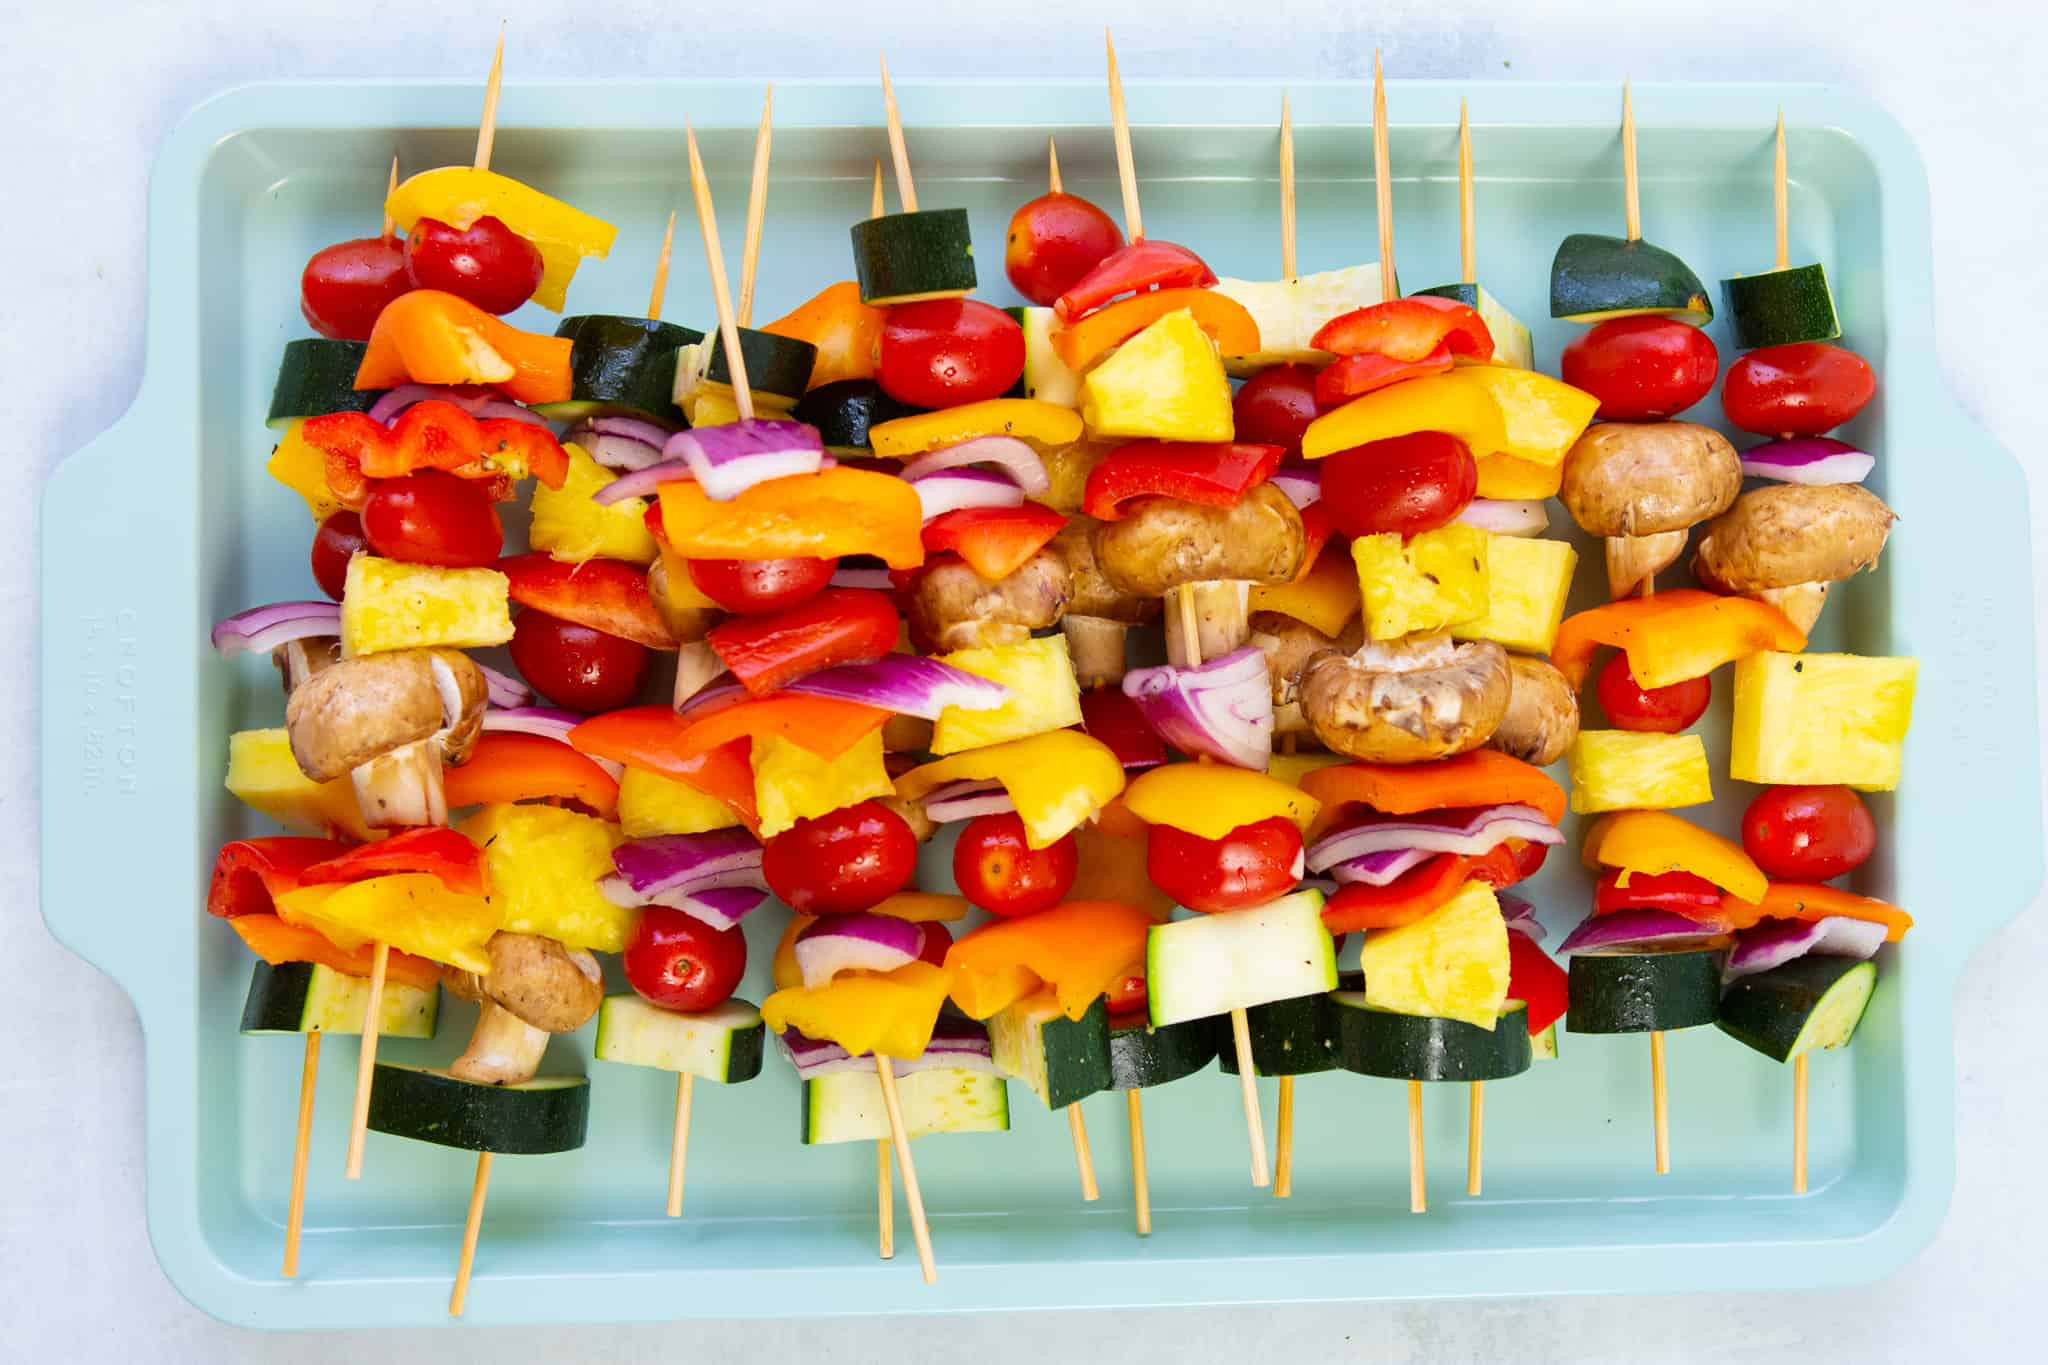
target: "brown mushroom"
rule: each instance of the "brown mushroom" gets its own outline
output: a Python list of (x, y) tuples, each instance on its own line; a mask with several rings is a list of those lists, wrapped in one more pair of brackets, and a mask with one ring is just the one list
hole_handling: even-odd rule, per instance
[(1318, 654), (1332, 650), (1350, 654), (1364, 643), (1363, 619), (1355, 616), (1347, 623), (1342, 635), (1334, 640), (1308, 624), (1279, 612), (1262, 611), (1251, 614), (1249, 641), (1264, 653), (1276, 712), (1297, 702), (1301, 675), (1307, 664)]
[(316, 782), (351, 776), (366, 823), (375, 828), (447, 824), (441, 777), (443, 761), (459, 763), (467, 757), (480, 729), (488, 688), (481, 670), (459, 650), (438, 648), (401, 650), (340, 660), (310, 677), (291, 694), (285, 718), (293, 753), (303, 773)]
[(1367, 762), (1412, 763), (1453, 756), (1480, 747), (1492, 736), (1506, 711), (1512, 686), (1506, 651), (1492, 641), (1456, 642), (1438, 633), (1390, 642), (1370, 642), (1348, 655), (1331, 650), (1309, 661), (1300, 681), (1301, 707), (1318, 739), (1331, 750)]
[(1778, 482), (1751, 490), (1703, 528), (1695, 558), (1704, 577), (1731, 591), (1743, 593), (1842, 580), (1876, 565), (1896, 516), (1882, 500), (1857, 484), (1811, 485)]
[(489, 1084), (517, 1084), (532, 1078), (539, 1066), (549, 1033), (572, 1032), (595, 1014), (603, 1000), (603, 973), (592, 953), (570, 949), (545, 936), (500, 931), (487, 944), (492, 970), (481, 977), (459, 972), (444, 973), (444, 981), (457, 996), (479, 1000), (478, 1020), (465, 1052), (450, 1065), (450, 1073), (466, 1080)]
[(1589, 534), (1625, 542), (1607, 549), (1610, 596), (1629, 596), (1682, 553), (1688, 528), (1727, 509), (1739, 492), (1742, 478), (1739, 457), (1725, 437), (1708, 427), (1682, 422), (1601, 423), (1582, 435), (1565, 458), (1559, 496), (1578, 525)]
[(1059, 621), (1072, 591), (1072, 579), (1062, 558), (1045, 548), (999, 582), (987, 581), (961, 560), (949, 559), (929, 564), (921, 570), (909, 589), (907, 614), (911, 641), (921, 653), (945, 653), (960, 649), (1018, 643)]
[(1093, 553), (1093, 535), (1097, 520), (1076, 514), (1050, 544), (1069, 570), (1071, 593), (1061, 623), (1081, 688), (1120, 683), (1127, 669), (1127, 637), (1131, 625), (1157, 617), (1160, 599), (1135, 596), (1115, 586), (1103, 572)]
[(1306, 537), (1299, 512), (1281, 490), (1268, 483), (1254, 486), (1232, 507), (1217, 507), (1165, 497), (1137, 499), (1119, 521), (1098, 524), (1091, 537), (1094, 555), (1110, 585), (1133, 597), (1165, 597), (1165, 630), (1168, 660), (1176, 666), (1213, 658), (1242, 647), (1250, 635), (1247, 606), (1250, 585), (1288, 583), (1299, 574), (1306, 552)]
[(318, 636), (290, 641), (272, 650), (272, 661), (280, 673), (287, 698), (312, 676), (340, 660), (340, 643), (338, 637)]
[(1537, 766), (1547, 766), (1562, 757), (1576, 738), (1581, 724), (1576, 693), (1561, 671), (1544, 658), (1510, 654), (1510, 690), (1507, 708), (1486, 746)]

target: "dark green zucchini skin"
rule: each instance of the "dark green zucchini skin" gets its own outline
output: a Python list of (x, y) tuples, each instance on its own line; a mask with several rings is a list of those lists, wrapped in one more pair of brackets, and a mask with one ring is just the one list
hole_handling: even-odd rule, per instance
[(857, 222), (851, 228), (852, 250), (862, 302), (879, 305), (920, 295), (972, 292), (977, 283), (967, 211), (955, 208), (886, 215)]
[(463, 1081), (440, 1071), (379, 1062), (374, 1071), (367, 1125), (378, 1132), (465, 1150), (509, 1154), (546, 1154), (578, 1149), (586, 1142), (590, 1086), (584, 1077), (541, 1077), (523, 1087), (503, 1087)]
[(1111, 1088), (1122, 1090), (1142, 1089), (1164, 1084), (1204, 1070), (1219, 1054), (1219, 1031), (1216, 1020), (1199, 1019), (1152, 1029), (1143, 1015), (1126, 1022), (1112, 1022), (1109, 1033)]
[[(1317, 994), (1256, 1005), (1247, 1011), (1248, 1031), (1256, 1074), (1270, 1076), (1314, 1074), (1340, 1068), (1336, 1008), (1329, 994)], [(1218, 1028), (1219, 1065), (1226, 1074), (1239, 1074), (1234, 1041), (1226, 1023)]]
[(1099, 998), (1078, 1022), (1060, 1015), (1042, 1024), (1041, 1035), (1048, 1083), (1046, 1101), (1049, 1108), (1058, 1109), (1113, 1086), (1114, 1079), (1106, 1003)]
[(1351, 992), (1331, 997), (1338, 1038), (1337, 1045), (1343, 1068), (1354, 1073), (1389, 1079), (1435, 1082), (1470, 1082), (1505, 1079), (1526, 1071), (1532, 1062), (1530, 1038), (1519, 1007), (1504, 1011), (1490, 1031), (1459, 1020), (1403, 1014), (1371, 1007)]
[[(1765, 972), (1744, 976), (1731, 984), (1721, 1002), (1717, 1024), (1723, 1032), (1776, 1061), (1787, 1062), (1803, 1050), (1798, 1045), (1808, 1025), (1827, 997), (1854, 972), (1874, 981), (1876, 966), (1865, 960), (1833, 956), (1807, 955)], [(1845, 1042), (1863, 1013), (1860, 1007), (1840, 1041)], [(1868, 985), (1864, 985), (1864, 1006), (1868, 1000)]]
[(1704, 321), (1712, 321), (1713, 306), (1699, 277), (1676, 255), (1647, 241), (1583, 233), (1566, 236), (1554, 257), (1551, 279), (1551, 315), (1560, 318), (1619, 311), (1682, 310), (1700, 315)]
[(1478, 308), (1478, 286), (1471, 282), (1441, 285), (1418, 290), (1410, 297), (1439, 297), (1454, 300), (1474, 308)]
[(295, 419), (349, 411), (366, 413), (387, 390), (356, 390), (353, 383), (366, 351), (366, 343), (325, 338), (299, 338), (285, 344), (265, 424), (276, 428)]
[(1723, 951), (1711, 948), (1698, 948), (1664, 952), (1576, 953), (1569, 958), (1566, 1030), (1576, 1033), (1624, 1033), (1675, 1030), (1714, 1022), (1718, 1012)]
[[(740, 354), (745, 364), (751, 391), (796, 399), (805, 394), (816, 358), (816, 347), (810, 342), (742, 327), (738, 331)], [(706, 377), (710, 381), (729, 385), (731, 381), (730, 367), (724, 352), (722, 334), (715, 333), (709, 338)]]
[(240, 1025), (240, 1032), (257, 1034), (296, 1033), (305, 1031), (305, 1004), (314, 966), (306, 962), (269, 963), (259, 959), (255, 964)]
[(1833, 340), (1842, 334), (1824, 267), (1817, 263), (1722, 280), (1724, 305), (1741, 350), (1801, 342)]
[(566, 403), (541, 405), (536, 409), (558, 420), (579, 420), (585, 417), (613, 413), (643, 416), (674, 426), (684, 421), (673, 400), (677, 349), (704, 339), (701, 332), (673, 323), (628, 316), (599, 314), (564, 317), (554, 335), (573, 339), (571, 358), (572, 396)]
[(837, 450), (871, 450), (870, 430), (876, 425), (925, 411), (889, 397), (873, 379), (838, 380), (809, 391), (798, 401), (793, 413), (795, 419), (818, 428), (826, 448)]

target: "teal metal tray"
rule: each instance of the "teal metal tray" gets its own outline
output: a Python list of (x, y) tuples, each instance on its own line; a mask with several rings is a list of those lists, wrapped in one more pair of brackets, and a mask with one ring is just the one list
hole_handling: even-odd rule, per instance
[[(1249, 1187), (1236, 1083), (1213, 1072), (1154, 1092), (1147, 1113), (1156, 1232), (1132, 1235), (1122, 1105), (1110, 1094), (1086, 1102), (1105, 1196), (1080, 1203), (1064, 1121), (1013, 1085), (1013, 1132), (918, 1144), (941, 1276), (926, 1288), (910, 1255), (875, 1259), (871, 1147), (799, 1147), (795, 1082), (779, 1061), (743, 1088), (699, 1087), (685, 1219), (661, 1216), (671, 1087), (664, 1074), (588, 1063), (589, 1033), (558, 1041), (555, 1066), (587, 1067), (595, 1083), (589, 1145), (575, 1154), (498, 1162), (466, 1320), (480, 1323), (1811, 1286), (1870, 1280), (1898, 1266), (1933, 1234), (1953, 1179), (1950, 993), (1967, 954), (2028, 901), (2041, 875), (2025, 487), (2018, 466), (1964, 417), (1938, 380), (1932, 340), (1927, 185), (1902, 131), (1869, 104), (1813, 88), (1639, 88), (1645, 230), (1712, 281), (1771, 259), (1769, 124), (1783, 104), (1791, 149), (1793, 259), (1827, 263), (1850, 342), (1877, 366), (1883, 393), (1847, 434), (1881, 454), (1875, 486), (1903, 516), (1881, 571), (1839, 590), (1814, 647), (1918, 655), (1924, 663), (1902, 790), (1876, 803), (1885, 838), (1861, 888), (1913, 908), (1920, 924), (1903, 950), (1885, 950), (1881, 988), (1853, 1048), (1813, 1065), (1811, 1194), (1789, 1195), (1789, 1073), (1708, 1028), (1670, 1038), (1673, 1174), (1652, 1174), (1647, 1046), (1639, 1039), (1564, 1036), (1562, 1059), (1489, 1089), (1486, 1196), (1463, 1196), (1463, 1087), (1428, 1095), (1431, 1211), (1407, 1213), (1403, 1087), (1339, 1074), (1301, 1081), (1294, 1198), (1281, 1202)], [(372, 230), (391, 153), (410, 169), (467, 161), (480, 97), (475, 85), (367, 83), (241, 88), (200, 107), (168, 139), (151, 183), (147, 369), (131, 412), (52, 475), (43, 503), (43, 907), (51, 932), (126, 988), (146, 1029), (149, 1233), (168, 1276), (195, 1304), (238, 1324), (301, 1326), (442, 1323), (471, 1173), (465, 1154), (372, 1135), (362, 1182), (341, 1178), (353, 1048), (332, 1043), (321, 1080), (300, 1277), (278, 1277), (299, 1050), (235, 1031), (250, 957), (196, 908), (213, 847), (261, 825), (220, 789), (228, 732), (280, 721), (268, 670), (217, 661), (204, 643), (211, 620), (254, 603), (311, 595), (303, 508), (264, 474), (266, 401), (281, 344), (300, 334), (295, 278), (313, 248)], [(1568, 329), (1545, 317), (1549, 256), (1567, 232), (1620, 230), (1617, 87), (1396, 85), (1390, 91), (1399, 263), (1411, 288), (1457, 275), (1455, 118), (1470, 95), (1477, 166), (1481, 279), (1535, 329), (1539, 362), (1551, 368)], [(507, 88), (494, 164), (620, 224), (618, 248), (576, 279), (572, 311), (638, 311), (666, 211), (687, 201), (681, 121), (699, 128), (734, 257), (760, 88), (755, 84), (586, 82)], [(900, 86), (923, 201), (970, 209), (988, 298), (1007, 299), (996, 250), (1011, 208), (1042, 189), (1044, 137), (1057, 133), (1069, 187), (1112, 207), (1117, 198), (1100, 86), (970, 83)], [(1223, 274), (1277, 274), (1276, 85), (1133, 84), (1129, 100), (1148, 227), (1196, 246)], [(882, 102), (866, 83), (781, 86), (760, 312), (771, 317), (849, 270), (847, 224), (865, 214)], [(1352, 83), (1293, 86), (1303, 271), (1373, 258), (1367, 91)], [(1557, 856), (1534, 887), (1553, 930), (1577, 918), (1588, 884), (1570, 856)], [(668, 295), (670, 317), (707, 319), (709, 293), (687, 228)], [(450, 1000), (439, 1041), (385, 1044), (396, 1060), (444, 1061), (467, 1034), (467, 1008)], [(1725, 779), (1725, 705), (1708, 720), (1726, 830), (1749, 791)], [(746, 994), (760, 998), (775, 914), (761, 915)]]

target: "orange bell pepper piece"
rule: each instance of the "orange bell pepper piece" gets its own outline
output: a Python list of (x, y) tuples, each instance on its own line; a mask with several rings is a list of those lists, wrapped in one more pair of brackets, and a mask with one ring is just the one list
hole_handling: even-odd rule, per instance
[(1307, 836), (1313, 841), (1341, 820), (1343, 806), (1357, 802), (1387, 815), (1406, 815), (1453, 808), (1516, 804), (1534, 806), (1551, 824), (1560, 821), (1567, 806), (1566, 790), (1539, 768), (1496, 751), (1483, 749), (1435, 762), (1409, 765), (1347, 763), (1317, 769), (1301, 778), (1301, 789), (1320, 800), (1323, 810)]
[(1625, 651), (1633, 678), (1644, 688), (1662, 687), (1704, 676), (1722, 665), (1763, 650), (1794, 652), (1804, 649), (1807, 636), (1775, 608), (1751, 598), (1719, 595), (1696, 589), (1678, 589), (1646, 598), (1629, 598), (1569, 616), (1560, 624), (1551, 659), (1575, 688), (1583, 683), (1598, 648), (1605, 644)]
[(684, 783), (724, 803), (750, 829), (759, 829), (749, 742), (743, 739), (699, 752), (687, 752), (682, 741), (694, 722), (677, 716), (670, 707), (657, 705), (621, 709), (591, 718), (569, 731), (570, 745), (589, 757), (615, 761)]
[(728, 559), (828, 558), (872, 554), (898, 570), (923, 564), (922, 508), (916, 491), (894, 475), (845, 467), (765, 481), (724, 502), (708, 498), (693, 480), (660, 485), (661, 518), (667, 544), (683, 558)]
[(1216, 342), (1223, 356), (1250, 354), (1260, 349), (1260, 331), (1252, 314), (1233, 298), (1207, 288), (1181, 287), (1156, 290), (1135, 295), (1106, 306), (1052, 332), (1052, 347), (1065, 365), (1077, 373), (1166, 314), (1183, 309), (1191, 311), (1198, 326)]
[[(425, 873), (435, 876), (451, 891), (474, 896), (489, 896), (490, 887), (481, 849), (462, 834), (445, 827), (423, 827), (404, 830), (379, 843), (363, 845), (308, 867), (301, 876), (300, 885), (349, 883), (396, 873)], [(539, 737), (491, 735), (483, 739)]]
[[(272, 966), (293, 962), (308, 962), (365, 979), (373, 973), (374, 945), (364, 945), (352, 951), (342, 950), (311, 927), (290, 923), (273, 913), (239, 915), (229, 922), (251, 951)], [(442, 977), (438, 964), (394, 949), (387, 954), (386, 980), (421, 989), (433, 988)]]
[(877, 350), (886, 311), (863, 304), (855, 281), (843, 281), (830, 285), (786, 315), (766, 324), (761, 331), (811, 343), (818, 350), (807, 387), (814, 388), (844, 380), (873, 378), (876, 368)]
[(1844, 917), (1885, 925), (1887, 942), (1897, 942), (1914, 923), (1912, 916), (1902, 909), (1886, 902), (1826, 885), (1772, 881), (1759, 902), (1749, 902), (1731, 894), (1723, 902), (1737, 929), (1749, 927), (1765, 917), (1812, 921), (1830, 917)]
[(379, 313), (355, 379), (356, 389), (391, 388), (408, 382), (439, 385), (490, 384), (519, 401), (532, 404), (567, 401), (572, 393), (570, 362), (574, 340), (521, 331), (455, 295), (443, 291), (415, 289), (397, 297)]
[(955, 941), (946, 954), (946, 967), (954, 973), (953, 1000), (974, 1019), (985, 1019), (1030, 993), (1041, 983), (1052, 988), (1066, 1017), (1078, 1021), (1104, 992), (1143, 958), (1154, 917), (1143, 908), (1112, 901), (1074, 901), (1019, 919), (993, 921)]
[(446, 769), (443, 782), (449, 807), (459, 807), (558, 798), (571, 800), (606, 822), (616, 818), (620, 783), (579, 750), (547, 736), (510, 732), (489, 732), (480, 736), (466, 763)]
[(1585, 834), (1581, 850), (1581, 861), (1590, 868), (1613, 867), (1622, 871), (1616, 885), (1626, 887), (1629, 873), (1658, 874), (1683, 870), (1705, 879), (1742, 901), (1761, 902), (1770, 886), (1766, 875), (1737, 843), (1664, 811), (1638, 811), (1613, 812), (1600, 818)]

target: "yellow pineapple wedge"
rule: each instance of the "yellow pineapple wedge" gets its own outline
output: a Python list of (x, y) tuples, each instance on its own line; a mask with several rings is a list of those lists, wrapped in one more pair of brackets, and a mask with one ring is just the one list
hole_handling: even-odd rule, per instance
[(1493, 891), (1482, 882), (1469, 882), (1448, 902), (1416, 922), (1367, 934), (1360, 955), (1366, 1003), (1372, 1007), (1405, 1014), (1455, 1019), (1492, 1031), (1507, 995), (1510, 965), (1507, 931)]
[(624, 840), (619, 826), (566, 809), (530, 804), (495, 804), (482, 807), (460, 826), (461, 832), (484, 848), (492, 901), (505, 931), (545, 935), (571, 947), (606, 952), (620, 952), (638, 911), (614, 905), (598, 891), (597, 880), (613, 874), (612, 850)]
[(531, 502), (530, 547), (562, 562), (581, 563), (598, 557), (649, 565), (658, 555), (658, 546), (644, 520), (646, 500), (632, 497), (607, 506), (594, 502), (593, 495), (618, 477), (595, 461), (582, 447), (568, 442), (564, 447), (569, 459), (569, 471), (560, 490), (535, 485)]
[(317, 837), (342, 837), (359, 842), (383, 838), (383, 831), (371, 831), (364, 822), (351, 782), (343, 778), (321, 784), (308, 779), (299, 767), (290, 747), (287, 729), (280, 728), (235, 732), (229, 740), (229, 764), (225, 784), (230, 793), (293, 833)]
[(1554, 643), (1568, 598), (1578, 558), (1576, 550), (1565, 541), (1488, 534), (1487, 608), (1479, 618), (1453, 626), (1452, 634), (1459, 639), (1496, 641), (1509, 650), (1548, 655)]
[(622, 831), (627, 838), (643, 838), (666, 834), (695, 834), (731, 827), (740, 823), (733, 811), (722, 802), (682, 782), (644, 769), (627, 767), (619, 784), (618, 815)]
[(1708, 761), (1703, 740), (1695, 733), (1668, 734), (1611, 730), (1582, 730), (1566, 755), (1570, 780), (1570, 809), (1579, 814), (1635, 809), (1662, 810), (1706, 803), (1713, 799)]
[(882, 734), (878, 729), (861, 738), (836, 759), (823, 759), (797, 744), (770, 734), (754, 739), (751, 755), (760, 838), (766, 839), (791, 827), (799, 819), (815, 817), (857, 802), (893, 794), (894, 788), (884, 766)]
[(1047, 636), (1006, 645), (961, 650), (942, 656), (943, 661), (1008, 687), (1009, 697), (999, 708), (973, 711), (950, 706), (942, 711), (935, 724), (931, 752), (941, 756), (1080, 724), (1079, 690), (1065, 636)]
[(512, 638), (507, 578), (492, 568), (451, 569), (403, 563), (358, 552), (349, 562), (341, 611), (343, 654), (353, 656), (410, 648), (443, 646), (461, 648), (503, 644)]
[(1439, 630), (1479, 619), (1489, 611), (1489, 533), (1457, 524), (1415, 535), (1404, 542), (1398, 534), (1385, 533), (1355, 538), (1350, 545), (1359, 583), (1367, 635), (1374, 640), (1391, 640), (1414, 632)]
[(1904, 739), (1910, 723), (1917, 677), (1917, 660), (1909, 657), (1869, 657), (1846, 654), (1797, 654), (1766, 651), (1747, 656), (1736, 663), (1730, 751), (1730, 776), (1738, 780), (1766, 784), (1844, 784), (1863, 790), (1893, 790), (1899, 783)]
[(1081, 387), (1081, 411), (1087, 430), (1094, 436), (1137, 437), (1205, 442), (1230, 441), (1233, 437), (1232, 394), (1215, 342), (1199, 327), (1190, 310), (1183, 309), (1164, 315), (1130, 339), (1085, 375)]

